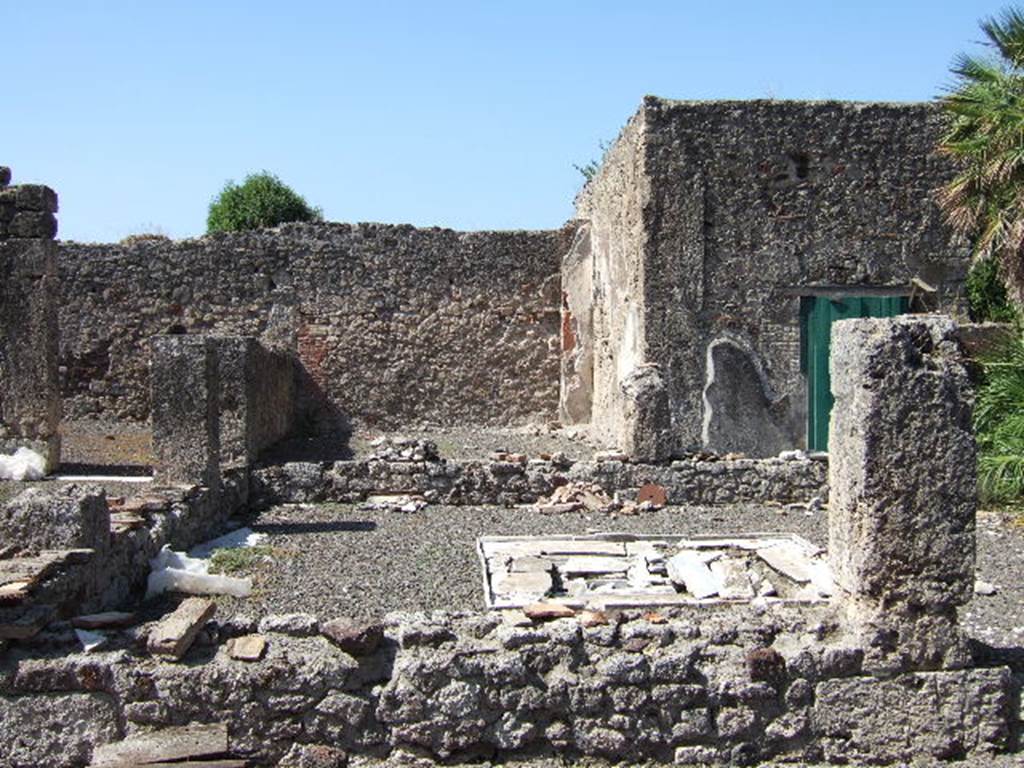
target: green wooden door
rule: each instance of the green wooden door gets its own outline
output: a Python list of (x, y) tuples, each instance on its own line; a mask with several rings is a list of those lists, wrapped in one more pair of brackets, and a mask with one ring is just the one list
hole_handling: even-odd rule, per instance
[(850, 296), (835, 298), (821, 296), (803, 297), (801, 304), (801, 317), (803, 336), (803, 370), (807, 378), (808, 404), (808, 450), (826, 451), (828, 446), (829, 421), (833, 400), (830, 384), (829, 362), (831, 327), (835, 321), (850, 318), (895, 316), (907, 312), (908, 298), (904, 296)]

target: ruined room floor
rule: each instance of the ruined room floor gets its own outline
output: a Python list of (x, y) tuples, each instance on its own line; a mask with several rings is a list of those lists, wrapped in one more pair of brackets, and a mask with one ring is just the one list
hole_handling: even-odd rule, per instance
[(677, 534), (725, 533), (768, 531), (797, 533), (821, 547), (826, 541), (825, 518), (820, 512), (808, 517), (804, 511), (765, 506), (709, 507), (670, 507), (637, 515), (616, 517), (593, 513), (541, 514), (529, 508), (430, 506), (414, 514), (364, 509), (357, 505), (285, 505), (263, 512), (251, 521), (252, 528), (270, 535), (266, 543), (273, 549), (273, 562), (263, 562), (254, 569), (254, 595), (244, 600), (221, 598), (227, 611), (251, 614), (307, 612), (323, 617), (342, 615), (378, 618), (393, 610), (484, 609), (481, 566), (476, 550), (477, 537), (486, 535), (584, 534), (602, 532)]
[[(248, 599), (220, 598), (222, 616), (239, 613), (256, 616), (272, 613), (307, 612), (326, 618), (341, 615), (374, 618), (395, 610), (484, 609), (481, 569), (475, 546), (480, 535), (581, 534), (611, 532), (693, 535), (767, 532), (794, 533), (819, 546), (827, 546), (827, 511), (814, 512), (763, 505), (716, 507), (670, 507), (633, 516), (611, 516), (591, 513), (541, 514), (529, 508), (431, 506), (412, 514), (358, 508), (354, 505), (284, 505), (265, 511), (248, 522), (257, 530), (268, 534), (272, 557), (253, 568), (254, 594)], [(980, 512), (978, 523), (978, 578), (995, 586), (995, 594), (976, 596), (961, 617), (970, 635), (988, 645), (1005, 649), (1024, 645), (1024, 528), (1002, 513)]]

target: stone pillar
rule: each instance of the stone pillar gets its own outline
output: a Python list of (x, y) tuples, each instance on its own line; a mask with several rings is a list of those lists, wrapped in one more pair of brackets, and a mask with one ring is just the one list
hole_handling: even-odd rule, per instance
[(972, 596), (975, 558), (976, 450), (972, 427), (973, 392), (955, 324), (946, 317), (905, 316), (900, 318), (846, 320), (833, 325), (831, 371), (835, 405), (831, 416), (830, 457), (829, 554), (840, 597), (843, 621), (866, 650), (865, 667), (880, 673), (965, 666), (968, 659), (956, 611)]
[(60, 442), (58, 430), (60, 418), (60, 397), (58, 381), (58, 350), (59, 342), (56, 290), (56, 226), (57, 196), (52, 189), (39, 185), (8, 186), (11, 170), (0, 166), (0, 453), (10, 453), (23, 445), (45, 456), (48, 472), (59, 464)]
[(188, 485), (197, 484), (213, 488), (220, 488), (220, 441), (219, 408), (220, 386), (216, 345), (208, 336), (169, 335), (151, 338), (151, 383), (153, 446), (156, 463), (156, 482)]
[(623, 429), (621, 449), (633, 460), (639, 462), (658, 462), (671, 458), (673, 451), (672, 428), (668, 394), (659, 367), (654, 365), (645, 365), (632, 371), (621, 384), (623, 399)]

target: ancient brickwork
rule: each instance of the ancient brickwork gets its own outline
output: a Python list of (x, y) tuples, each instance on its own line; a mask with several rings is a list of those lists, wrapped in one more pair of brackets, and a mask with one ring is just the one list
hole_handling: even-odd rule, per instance
[(8, 186), (11, 176), (10, 169), (0, 166), (0, 453), (9, 453), (22, 446), (31, 448), (45, 457), (48, 468), (54, 468), (59, 461), (60, 445), (58, 431), (60, 404), (57, 380), (57, 348), (58, 344), (55, 247), (57, 197), (52, 189), (39, 185)]
[[(605, 159), (602, 170), (577, 201), (578, 216), (591, 222), (594, 322), (583, 344), (593, 346), (593, 423), (621, 443), (629, 430), (621, 421), (625, 401), (610, 399), (638, 363), (657, 364), (669, 395), (671, 427), (678, 449), (705, 447), (764, 455), (805, 444), (806, 382), (801, 367), (800, 296), (910, 293), (913, 277), (938, 290), (923, 299), (929, 309), (955, 310), (968, 264), (968, 249), (943, 223), (932, 193), (953, 174), (950, 165), (933, 151), (942, 120), (934, 105), (821, 102), (680, 102), (648, 97)], [(735, 388), (749, 385), (755, 376), (764, 392), (733, 398)], [(761, 412), (713, 413), (733, 402)], [(709, 355), (714, 344), (728, 343), (729, 355)], [(619, 272), (608, 277), (607, 256), (612, 253)], [(603, 313), (617, 319), (613, 324), (600, 320)]]
[(572, 231), (460, 233), (448, 230), (372, 224), (294, 224), (272, 230), (216, 235), (193, 240), (144, 239), (128, 245), (61, 244), (61, 381), (67, 416), (145, 420), (150, 410), (146, 340), (169, 330), (260, 337), (293, 353), (301, 361), (304, 378), (299, 396), (307, 405), (312, 427), (344, 425), (349, 420), (379, 425), (479, 423), (500, 424), (552, 419), (557, 412), (559, 369), (559, 264), (571, 241)]

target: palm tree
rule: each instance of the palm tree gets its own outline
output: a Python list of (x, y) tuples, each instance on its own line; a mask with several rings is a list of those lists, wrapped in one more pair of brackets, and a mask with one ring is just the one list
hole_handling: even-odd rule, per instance
[(956, 160), (959, 172), (939, 194), (939, 203), (950, 225), (957, 231), (973, 239), (975, 259), (993, 258), (998, 262), (1012, 298), (1018, 306), (1024, 305), (1024, 267), (1021, 257), (1024, 252), (1024, 13), (1016, 9), (1006, 9), (997, 17), (984, 20), (979, 24), (996, 56), (985, 58), (961, 54), (951, 69), (957, 80), (940, 101), (951, 121), (940, 143), (940, 151)]

